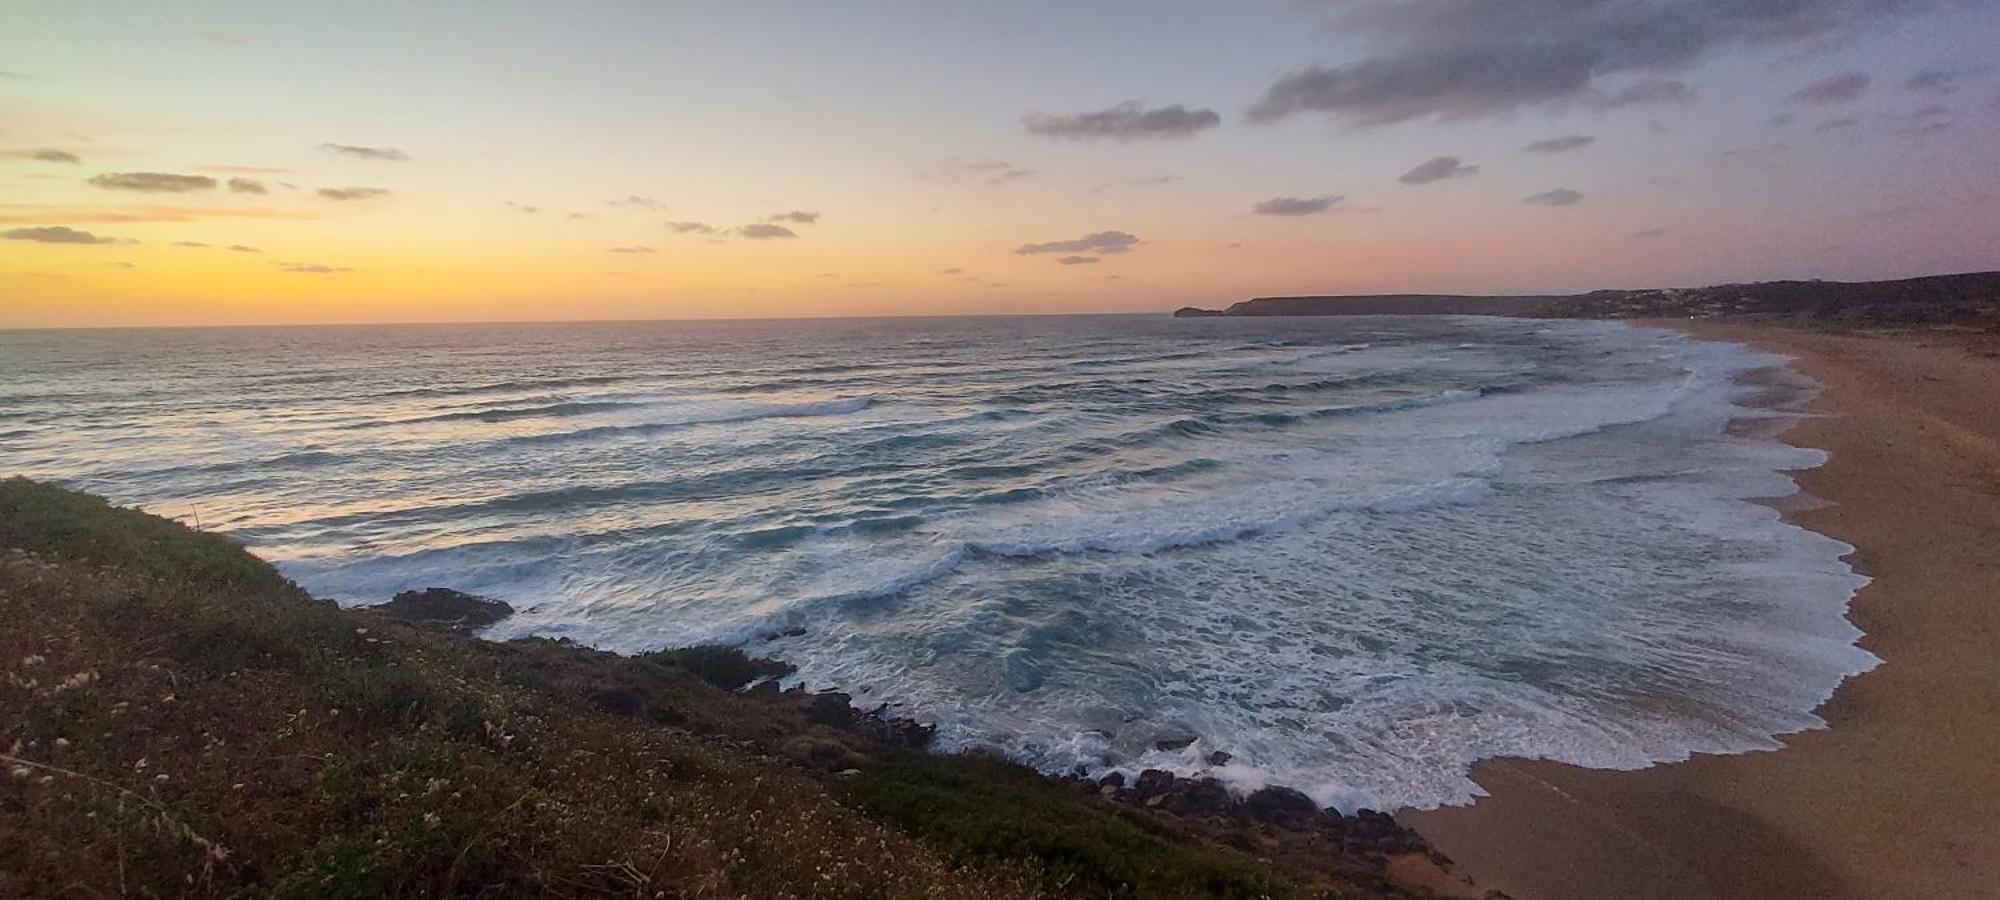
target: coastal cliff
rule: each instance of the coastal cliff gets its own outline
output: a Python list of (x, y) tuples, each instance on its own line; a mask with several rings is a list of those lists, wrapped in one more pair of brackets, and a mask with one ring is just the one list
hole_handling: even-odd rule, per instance
[(501, 895), (1030, 897), (1041, 896), (1392, 897), (1479, 893), (1444, 870), (1441, 857), (1385, 814), (1338, 815), (1283, 787), (1236, 798), (1215, 782), (1150, 770), (1137, 778), (1047, 777), (997, 758), (927, 753), (931, 730), (885, 709), (857, 710), (845, 694), (780, 689), (788, 665), (719, 646), (622, 656), (546, 639), (485, 642), (469, 632), (512, 611), (499, 603), (439, 589), (408, 593), (380, 608), (345, 609), (311, 597), (229, 539), (63, 489), (14, 478), (0, 487), (0, 725), (0, 897), (75, 894), (316, 897)]
[(1825, 323), (1858, 328), (1944, 323), (1988, 327), (2000, 326), (2000, 271), (1869, 282), (1776, 281), (1683, 288), (1596, 291), (1572, 295), (1501, 296), (1407, 294), (1378, 295), (1270, 297), (1239, 302), (1219, 311), (1185, 307), (1173, 313), (1176, 318), (1220, 317), (1380, 315), (1482, 315), (1542, 318), (1629, 319), (1738, 319)]

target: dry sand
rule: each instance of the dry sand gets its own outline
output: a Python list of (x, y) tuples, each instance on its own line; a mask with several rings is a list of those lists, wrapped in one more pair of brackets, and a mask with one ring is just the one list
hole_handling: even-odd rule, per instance
[(2000, 338), (1934, 332), (1835, 334), (1767, 326), (1674, 323), (1702, 338), (1735, 340), (1794, 356), (1795, 366), (1826, 386), (1814, 408), (1831, 416), (1807, 420), (1784, 436), (1789, 442), (1830, 450), (1828, 465), (1798, 475), (1801, 487), (1832, 505), (1791, 512), (1792, 520), (1856, 546), (1855, 565), (1876, 580), (1857, 596), (1849, 612), (1883, 665), (1846, 682), (1820, 711), (1830, 728), (1788, 736), (1781, 750), (1733, 756), (1705, 756), (1635, 772), (1595, 771), (1540, 761), (1493, 760), (1476, 767), (1475, 778), (1493, 795), (1471, 806), (1398, 816), (1456, 860), (1461, 873), (1520, 898), (2000, 898)]

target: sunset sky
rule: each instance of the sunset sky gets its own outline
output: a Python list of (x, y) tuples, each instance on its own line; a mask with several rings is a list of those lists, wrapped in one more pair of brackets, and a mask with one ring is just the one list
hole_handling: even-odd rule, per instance
[(1519, 293), (1787, 278), (1874, 279), (2000, 267), (2000, 4), (1970, 0), (1430, 0), (1038, 3), (132, 3), (0, 1), (0, 328), (38, 326), (1158, 311), (1269, 294), (1404, 291)]

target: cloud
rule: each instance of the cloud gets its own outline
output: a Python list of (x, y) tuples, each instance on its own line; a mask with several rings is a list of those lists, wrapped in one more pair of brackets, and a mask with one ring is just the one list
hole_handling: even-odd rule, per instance
[(963, 273), (963, 269), (958, 267), (951, 267), (940, 270), (938, 274), (947, 276), (954, 275), (958, 275)]
[(183, 222), (217, 218), (282, 219), (300, 219), (313, 218), (310, 214), (295, 211), (255, 207), (150, 206), (107, 208), (33, 204), (0, 203), (0, 224), (32, 224), (53, 221), (75, 224), (103, 224)]
[(666, 223), (666, 227), (677, 233), (712, 234), (716, 232), (715, 228), (705, 223), (697, 221), (676, 221)]
[(212, 246), (206, 243), (195, 241), (176, 241), (171, 246), (190, 248), (207, 248)]
[(609, 248), (609, 252), (619, 254), (652, 254), (656, 252), (653, 247), (632, 245), (630, 246), (616, 246)]
[(1896, 129), (1896, 133), (1900, 135), (1915, 137), (1927, 136), (1944, 132), (1950, 130), (1954, 127), (1954, 123), (1947, 121), (1935, 121), (1915, 124)]
[(88, 182), (100, 188), (160, 193), (179, 193), (214, 189), (217, 185), (216, 179), (208, 177), (150, 172), (134, 172), (130, 173), (107, 173), (92, 177)]
[(506, 201), (504, 204), (525, 214), (532, 215), (541, 213), (541, 208), (537, 206), (521, 204), (514, 201)]
[(1638, 239), (1654, 239), (1666, 236), (1669, 232), (1663, 228), (1654, 228), (1633, 233), (1633, 238)]
[(1524, 202), (1535, 205), (1556, 206), (1568, 206), (1577, 204), (1583, 199), (1584, 194), (1564, 187), (1525, 197)]
[(1904, 84), (1905, 90), (1934, 93), (1942, 95), (1955, 92), (1960, 89), (1961, 83), (1973, 74), (1965, 70), (1936, 68), (1926, 68), (1912, 75)]
[[(1801, 47), (1853, 35), (1887, 20), (1925, 13), (1933, 4), (1916, 0), (1359, 0), (1339, 5), (1328, 25), (1369, 49), (1368, 56), (1336, 66), (1308, 65), (1278, 77), (1247, 112), (1252, 122), (1271, 122), (1302, 114), (1318, 114), (1351, 126), (1369, 126), (1421, 118), (1452, 119), (1506, 113), (1525, 106), (1582, 101), (1587, 107), (1625, 100), (1678, 99), (1666, 77), (1725, 52), (1749, 48)], [(1603, 82), (1624, 76), (1643, 79), (1624, 91), (1606, 90)]]
[(269, 193), (266, 187), (261, 181), (245, 178), (235, 177), (229, 179), (227, 183), (228, 189), (234, 193), (246, 193), (262, 195)]
[(225, 248), (230, 251), (244, 253), (261, 253), (262, 251), (255, 247), (239, 244), (235, 244)]
[(382, 161), (395, 161), (399, 162), (411, 160), (409, 155), (400, 149), (389, 147), (373, 147), (327, 143), (322, 143), (320, 149), (342, 155), (357, 158)]
[(1796, 119), (1795, 115), (1791, 113), (1780, 113), (1771, 117), (1767, 120), (1767, 124), (1771, 127), (1782, 127), (1788, 125)]
[(1557, 154), (1588, 146), (1596, 142), (1597, 138), (1591, 135), (1578, 134), (1554, 138), (1535, 140), (1524, 147), (1524, 152), (1547, 154)]
[(56, 244), (111, 244), (122, 243), (119, 239), (97, 235), (63, 226), (46, 226), (8, 230), (0, 235), (9, 240)]
[(319, 196), (340, 201), (363, 200), (386, 196), (392, 193), (386, 189), (370, 187), (347, 187), (345, 188), (322, 188), (317, 191)]
[(1028, 132), (1038, 136), (1069, 140), (1110, 140), (1123, 142), (1142, 140), (1186, 138), (1221, 124), (1220, 115), (1209, 109), (1190, 109), (1180, 104), (1148, 109), (1141, 100), (1130, 100), (1103, 110), (1068, 115), (1033, 113), (1024, 116), (1022, 122)]
[(301, 274), (311, 274), (326, 275), (350, 272), (355, 271), (349, 267), (302, 263), (287, 263), (281, 262), (277, 264), (282, 272)]
[(769, 217), (768, 221), (774, 222), (785, 221), (801, 224), (816, 224), (820, 217), (820, 213), (813, 211), (804, 211), (794, 210), (789, 212), (775, 214)]
[(1158, 187), (1176, 183), (1183, 180), (1181, 176), (1169, 174), (1131, 177), (1096, 185), (1091, 189), (1091, 193), (1100, 193), (1117, 188), (1137, 188)]
[(1127, 252), (1139, 243), (1139, 238), (1127, 232), (1112, 230), (1090, 234), (1080, 238), (1022, 245), (1014, 251), (1016, 255), (1032, 255), (1054, 253), (1072, 254), (1083, 253), (1112, 254)]
[(633, 194), (621, 199), (607, 201), (607, 205), (618, 207), (630, 207), (652, 211), (663, 208), (663, 204), (649, 197)]
[(251, 175), (266, 174), (283, 174), (292, 170), (280, 167), (258, 166), (221, 165), (196, 167), (201, 171), (214, 172), (228, 174), (247, 174)]
[(1854, 71), (1827, 77), (1798, 90), (1786, 98), (1786, 103), (1805, 105), (1828, 105), (1848, 103), (1858, 99), (1871, 84), (1871, 78), (1863, 72)]
[(81, 164), (81, 159), (73, 153), (59, 149), (47, 148), (35, 148), (0, 152), (0, 157), (5, 157), (47, 162), (74, 164)]
[(791, 229), (779, 225), (764, 223), (756, 223), (738, 228), (737, 233), (743, 237), (754, 240), (783, 239), (798, 237)]
[(1694, 92), (1689, 86), (1679, 80), (1648, 77), (1609, 94), (1590, 96), (1585, 103), (1594, 110), (1607, 111), (1638, 105), (1649, 105), (1671, 103), (1691, 103), (1694, 99)]
[(1859, 119), (1852, 117), (1843, 117), (1826, 121), (1816, 126), (1815, 131), (1820, 133), (1856, 127), (1860, 124)]
[(1004, 161), (991, 159), (983, 159), (965, 163), (956, 171), (947, 173), (947, 177), (955, 180), (961, 176), (973, 178), (989, 185), (1001, 185), (1031, 177), (1037, 174), (1035, 170), (1015, 165)]
[(1259, 201), (1253, 205), (1252, 212), (1261, 215), (1284, 216), (1298, 216), (1318, 214), (1331, 210), (1344, 200), (1344, 195), (1321, 195), (1316, 197), (1302, 198), (1283, 196)]
[(1479, 166), (1464, 166), (1460, 158), (1455, 156), (1440, 156), (1418, 165), (1399, 177), (1399, 181), (1408, 185), (1420, 185), (1477, 174)]
[(1060, 265), (1069, 266), (1095, 264), (1100, 262), (1100, 258), (1092, 256), (1073, 255), (1061, 257), (1057, 261)]

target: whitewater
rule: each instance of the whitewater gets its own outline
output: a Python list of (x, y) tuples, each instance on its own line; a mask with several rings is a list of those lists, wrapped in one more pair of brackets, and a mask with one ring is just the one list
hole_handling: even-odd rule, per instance
[(502, 598), (522, 610), (487, 636), (551, 635), (623, 652), (719, 641), (798, 664), (793, 681), (936, 724), (943, 749), (996, 751), (1049, 770), (1205, 772), (1241, 788), (1285, 783), (1343, 809), (1425, 807), (1471, 799), (1470, 764), (1509, 755), (1615, 769), (1776, 746), (1775, 736), (1823, 725), (1813, 712), (1843, 678), (1875, 665), (1843, 613), (1864, 579), (1842, 560), (1850, 547), (1784, 522), (1772, 503), (1797, 492), (1788, 474), (1824, 459), (1774, 438), (1813, 390), (1776, 356), (1628, 324), (1470, 318), (1195, 319), (1097, 317), (0, 332), (0, 471), (78, 487), (237, 538), (315, 594), (357, 605), (436, 585)]

